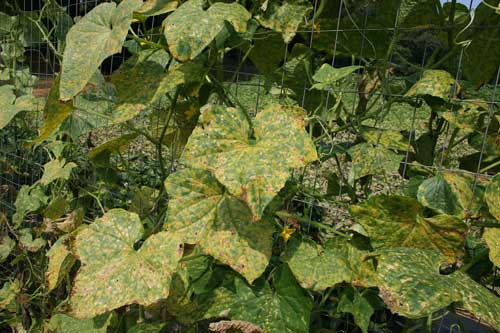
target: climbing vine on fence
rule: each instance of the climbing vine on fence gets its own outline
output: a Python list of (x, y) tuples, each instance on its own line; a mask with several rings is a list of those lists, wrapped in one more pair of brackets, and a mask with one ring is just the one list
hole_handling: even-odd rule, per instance
[[(75, 18), (56, 0), (44, 0), (40, 9), (24, 9), (17, 3), (3, 6), (0, 15), (0, 169), (0, 201), (14, 208), (0, 211), (0, 281), (0, 328), (14, 332), (255, 332), (282, 333), (333, 332), (352, 319), (359, 331), (392, 331), (391, 314), (409, 330), (421, 326), (428, 331), (440, 311), (471, 316), (500, 331), (500, 305), (498, 271), (500, 263), (500, 113), (494, 91), (498, 82), (500, 42), (497, 0), (479, 6), (474, 13), (455, 1), (444, 4), (430, 0), (372, 1), (242, 0), (238, 1), (172, 0), (127, 0), (95, 3)], [(54, 77), (46, 96), (37, 95), (37, 78), (26, 56), (42, 44)], [(258, 76), (258, 92), (242, 98), (244, 66)], [(27, 179), (15, 154), (36, 160), (41, 172), (31, 168)], [(425, 47), (414, 41), (415, 30), (427, 35)], [(231, 71), (225, 70), (230, 61), (237, 62)]]

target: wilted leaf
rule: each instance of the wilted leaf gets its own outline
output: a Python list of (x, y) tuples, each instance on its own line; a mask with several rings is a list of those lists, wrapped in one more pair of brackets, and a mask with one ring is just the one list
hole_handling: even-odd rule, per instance
[(199, 244), (205, 253), (226, 264), (241, 274), (251, 283), (263, 273), (269, 261), (271, 254), (273, 226), (265, 220), (253, 224), (251, 212), (243, 203), (226, 192), (223, 187), (208, 171), (191, 169), (186, 169), (170, 175), (164, 184), (170, 197), (169, 210), (165, 229), (182, 236), (186, 243)]
[(339, 81), (347, 77), (356, 71), (362, 68), (361, 66), (348, 66), (339, 68), (335, 68), (328, 64), (323, 64), (316, 72), (313, 76), (313, 80), (318, 83), (312, 85), (311, 89), (326, 90), (331, 89), (334, 84)]
[(364, 262), (364, 257), (370, 250), (369, 245), (363, 244), (359, 241), (350, 241), (341, 237), (336, 237), (327, 241), (323, 247), (308, 239), (295, 238), (289, 242), (285, 251), (282, 259), (287, 262), (292, 272), (303, 288), (310, 289), (321, 292), (327, 288), (344, 282), (363, 287), (368, 287), (373, 286), (372, 278), (374, 267), (371, 261)]
[(20, 230), (19, 231), (19, 245), (21, 248), (30, 252), (36, 252), (46, 245), (46, 240), (40, 237), (34, 239), (30, 228), (25, 228)]
[(108, 57), (116, 53), (121, 52), (122, 45), (125, 40), (130, 25), (132, 21), (132, 13), (141, 7), (143, 3), (141, 0), (126, 0), (121, 2), (117, 7), (115, 3), (102, 3), (89, 12), (72, 27), (67, 35), (65, 48), (62, 65), (60, 92), (60, 99), (63, 101), (68, 101), (82, 90), (103, 61)]
[(298, 285), (287, 267), (283, 267), (274, 272), (273, 279), (273, 290), (268, 282), (262, 281), (254, 288), (250, 288), (242, 279), (235, 278), (234, 285), (215, 289), (213, 298), (209, 300), (208, 310), (205, 314), (205, 318), (226, 317), (235, 320), (250, 322), (260, 327), (267, 333), (309, 333), (309, 322), (313, 304), (312, 300)]
[(368, 234), (374, 249), (400, 247), (404, 246), (422, 249), (432, 249), (442, 252), (449, 260), (454, 261), (464, 255), (464, 237), (467, 227), (461, 220), (452, 216), (443, 214), (430, 217), (425, 217), (424, 207), (419, 204), (417, 200), (408, 197), (379, 195), (371, 197), (359, 205), (351, 205), (350, 210), (351, 215), (357, 223), (361, 224)]
[(480, 206), (476, 199), (472, 190), (472, 184), (471, 179), (453, 172), (442, 172), (437, 175), (422, 182), (418, 189), (417, 196), (418, 200), (421, 204), (434, 210), (440, 213), (454, 215), (464, 219), (467, 216), (476, 216), (479, 212)]
[(226, 21), (232, 25), (235, 31), (241, 33), (246, 31), (247, 27), (247, 21), (251, 18), (251, 14), (242, 6), (236, 2), (230, 3), (217, 2), (212, 5), (205, 12), (203, 9), (204, 0), (189, 0), (181, 5), (180, 7), (167, 17), (163, 23), (165, 36), (169, 45), (169, 50), (174, 57), (180, 61), (185, 61), (196, 58), (215, 38), (223, 28)]
[(397, 172), (404, 155), (399, 155), (391, 150), (387, 149), (380, 145), (374, 146), (372, 144), (362, 143), (354, 146), (349, 149), (348, 152), (352, 160), (352, 165), (348, 175), (348, 181), (351, 186), (354, 185), (354, 181), (367, 175), (382, 174), (388, 174)]
[(485, 194), (484, 196), (490, 212), (499, 222), (500, 220), (500, 173), (499, 173), (493, 177), (486, 188)]
[[(455, 86), (455, 81), (451, 74), (443, 70), (425, 70), (422, 75), (422, 78), (411, 87), (405, 95), (405, 97), (421, 97), (432, 104), (433, 100), (438, 99), (442, 101), (447, 101), (459, 94), (460, 88), (458, 82)], [(455, 91), (453, 91), (455, 87)]]
[(313, 8), (309, 1), (302, 0), (298, 0), (282, 2), (275, 0), (269, 0), (265, 12), (256, 17), (261, 24), (261, 25), (267, 28), (281, 33), (286, 44), (291, 42), (299, 27), (305, 20)]
[(37, 105), (42, 103), (33, 97), (28, 95), (24, 95), (16, 98), (14, 91), (15, 87), (8, 85), (2, 85), (0, 88), (0, 129), (4, 128), (14, 117), (17, 113), (24, 111), (32, 111), (37, 110)]
[(75, 163), (71, 162), (66, 163), (65, 158), (58, 158), (48, 162), (44, 166), (44, 172), (42, 177), (40, 180), (40, 184), (44, 185), (48, 185), (57, 179), (61, 179), (68, 180), (71, 174), (72, 169), (78, 166)]
[(11, 239), (8, 235), (5, 235), (0, 238), (0, 264), (4, 262), (8, 257), (15, 246), (15, 241)]
[(500, 299), (485, 288), (473, 280), (466, 274), (460, 271), (447, 275), (440, 274), (439, 267), (445, 262), (445, 258), (437, 252), (427, 250), (407, 248), (394, 248), (379, 251), (377, 258), (378, 262), (377, 270), (380, 280), (380, 295), (391, 311), (409, 318), (421, 318), (426, 317), (434, 312), (443, 308), (454, 302), (459, 302), (459, 306), (479, 317), (496, 328), (500, 328)]
[(64, 314), (54, 314), (51, 318), (48, 324), (48, 329), (52, 330), (56, 333), (106, 333), (107, 329), (111, 322), (112, 314), (104, 314), (91, 319), (81, 320), (74, 318)]
[(55, 78), (55, 79), (48, 96), (44, 110), (44, 123), (42, 127), (39, 131), (39, 136), (30, 142), (30, 144), (37, 144), (47, 139), (55, 133), (66, 119), (70, 116), (74, 109), (72, 102), (63, 102), (59, 100), (60, 75)]
[(75, 243), (76, 254), (82, 265), (74, 282), (71, 299), (72, 313), (76, 318), (86, 319), (125, 305), (135, 303), (143, 305), (149, 305), (168, 296), (171, 278), (183, 251), (180, 239), (175, 235), (165, 232), (160, 232), (149, 237), (136, 252), (134, 246), (144, 234), (143, 226), (138, 216), (122, 209), (113, 209), (78, 233)]
[(489, 250), (489, 257), (491, 261), (495, 266), (500, 267), (500, 229), (496, 228), (489, 228), (485, 230), (483, 234), (483, 238), (488, 246)]
[(54, 243), (46, 254), (49, 260), (48, 267), (45, 273), (48, 291), (51, 291), (60, 285), (60, 284), (70, 271), (76, 259), (70, 250), (69, 242), (71, 242), (73, 235), (67, 235), (61, 237)]
[(215, 176), (229, 191), (233, 195), (247, 203), (256, 219), (260, 219), (266, 206), (284, 185), (292, 169), (303, 166), (308, 163), (317, 159), (317, 154), (314, 146), (304, 128), (304, 111), (297, 107), (273, 106), (259, 112), (253, 122), (255, 139), (251, 138), (251, 129), (243, 111), (235, 108), (228, 108), (216, 105), (207, 105), (202, 108), (199, 124), (190, 137), (182, 157), (183, 162), (192, 167), (211, 171)]
[(99, 166), (105, 167), (109, 166), (110, 158), (112, 154), (118, 154), (124, 151), (128, 146), (138, 135), (135, 133), (131, 134), (127, 134), (119, 137), (106, 142), (96, 147), (89, 151), (88, 155), (90, 160), (95, 164)]
[(13, 305), (15, 306), (15, 302), (17, 294), (19, 293), (21, 289), (20, 285), (20, 281), (16, 279), (13, 279), (15, 280), (5, 282), (0, 290), (0, 310), (2, 310), (6, 309), (10, 310)]

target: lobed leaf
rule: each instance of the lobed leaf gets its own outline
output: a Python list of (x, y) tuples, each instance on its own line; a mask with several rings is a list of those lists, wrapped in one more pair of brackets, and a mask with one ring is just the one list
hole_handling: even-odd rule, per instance
[(63, 57), (60, 87), (60, 99), (67, 102), (82, 90), (103, 61), (108, 57), (114, 54), (121, 52), (122, 45), (127, 35), (132, 19), (132, 13), (143, 5), (142, 0), (124, 0), (117, 7), (115, 3), (103, 3), (98, 5), (88, 13), (71, 28), (67, 34), (65, 51)]
[(220, 183), (224, 185), (232, 195), (247, 203), (255, 219), (260, 219), (266, 206), (284, 185), (292, 169), (303, 166), (317, 159), (317, 154), (314, 146), (304, 128), (304, 111), (298, 107), (272, 106), (258, 113), (253, 122), (255, 139), (251, 138), (251, 129), (243, 111), (235, 108), (228, 108), (217, 105), (207, 105), (202, 108), (199, 122), (189, 139), (181, 159), (186, 164), (192, 167), (211, 171)]
[(167, 297), (172, 276), (183, 253), (182, 242), (177, 235), (165, 232), (160, 232), (149, 237), (136, 252), (134, 247), (144, 234), (143, 226), (137, 214), (128, 212), (122, 209), (112, 209), (77, 234), (75, 242), (76, 255), (82, 265), (75, 279), (71, 296), (72, 316), (81, 319), (87, 319), (125, 305), (135, 303), (147, 306)]
[(208, 171), (191, 169), (186, 169), (170, 175), (165, 182), (166, 189), (170, 197), (169, 210), (165, 229), (182, 236), (183, 241), (192, 244), (199, 244), (203, 252), (228, 265), (233, 269), (241, 274), (251, 283), (263, 273), (268, 264), (271, 255), (273, 226), (265, 220), (253, 224), (250, 210), (240, 201), (225, 191), (223, 186)]
[(402, 196), (393, 196), (380, 195), (371, 197), (359, 205), (352, 205), (350, 209), (351, 217), (365, 229), (370, 238), (371, 244), (375, 249), (401, 247), (407, 247), (423, 249), (430, 249), (439, 251), (446, 256), (449, 260), (454, 261), (462, 257), (464, 253), (464, 238), (467, 227), (460, 219), (446, 214), (442, 214), (431, 217), (426, 217), (423, 207), (415, 199)]
[(205, 11), (203, 8), (204, 0), (190, 0), (185, 2), (176, 10), (164, 20), (163, 24), (165, 36), (169, 45), (169, 49), (173, 57), (180, 61), (186, 61), (196, 58), (215, 38), (222, 30), (226, 21), (232, 25), (235, 31), (241, 33), (246, 31), (247, 25), (247, 21), (251, 18), (251, 14), (242, 6), (236, 2), (230, 3), (225, 3), (217, 2), (212, 5)]

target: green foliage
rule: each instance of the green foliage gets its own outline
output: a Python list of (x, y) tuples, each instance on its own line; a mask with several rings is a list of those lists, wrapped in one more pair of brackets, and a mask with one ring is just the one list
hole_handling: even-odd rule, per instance
[[(279, 333), (298, 333), (349, 330), (340, 319), (354, 320), (356, 331), (388, 331), (390, 312), (399, 314), (398, 321), (407, 331), (426, 330), (436, 311), (467, 312), (499, 330), (500, 299), (492, 290), (498, 287), (500, 204), (500, 114), (495, 103), (489, 103), (496, 93), (489, 83), (498, 68), (498, 32), (479, 27), (498, 24), (495, 3), (479, 5), (475, 18), (462, 4), (415, 0), (343, 1), (340, 13), (338, 1), (278, 0), (217, 1), (129, 0), (98, 3), (75, 22), (55, 0), (44, 0), (40, 10), (24, 11), (13, 5), (0, 5), (0, 61), (0, 201), (8, 209), (0, 211), (0, 330), (18, 332), (139, 333), (229, 331)], [(48, 52), (47, 66), (56, 74), (44, 102), (26, 56), (42, 48)], [(457, 54), (464, 65), (462, 74), (455, 76)], [(425, 51), (417, 43), (425, 38)], [(235, 64), (236, 73), (225, 68)]]

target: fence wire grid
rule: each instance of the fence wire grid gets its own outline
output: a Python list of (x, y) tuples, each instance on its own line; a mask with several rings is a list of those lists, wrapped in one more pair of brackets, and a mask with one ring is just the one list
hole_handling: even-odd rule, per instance
[[(324, 27), (317, 15), (323, 0), (310, 0), (313, 8), (307, 19), (311, 28), (297, 31), (301, 43), (309, 49), (318, 49), (315, 43), (327, 43), (328, 47), (320, 47), (333, 67), (352, 65), (366, 66), (377, 45), (369, 37), (377, 33), (383, 34), (393, 45), (382, 62), (378, 59), (377, 68), (387, 73), (387, 83), (369, 93), (369, 102), (377, 103), (375, 108), (384, 111), (390, 98), (403, 99), (405, 93), (394, 91), (388, 87), (404, 83), (403, 72), (420, 77), (430, 61), (434, 61), (440, 45), (431, 37), (448, 31), (449, 27), (439, 27), (430, 20), (428, 25), (408, 28), (398, 26), (402, 0), (397, 7), (393, 24), (374, 27), (371, 23), (378, 15), (368, 1), (366, 6), (355, 6), (359, 1), (335, 0), (336, 26)], [(316, 98), (308, 80), (298, 85), (289, 78), (295, 74), (288, 71), (287, 62), (294, 57), (293, 50), (295, 43), (283, 45), (283, 55), (280, 61), (281, 80), (270, 83), (241, 49), (229, 53), (224, 60), (224, 67), (214, 71), (214, 75), (223, 75), (225, 86), (239, 102), (255, 112), (272, 102), (290, 103), (290, 91), (301, 92), (301, 96), (295, 96), (295, 104), (306, 107), (309, 98)], [(43, 166), (47, 161), (47, 152), (42, 149), (25, 149), (25, 141), (36, 136), (36, 130), (43, 122), (42, 113), (38, 112), (32, 117), (15, 120), (25, 126), (8, 126), (0, 131), (0, 216), (11, 216), (15, 210), (16, 192), (25, 184), (32, 184), (43, 175)], [(323, 222), (339, 226), (350, 224), (345, 191), (341, 183), (335, 194), (327, 193), (330, 172), (341, 168), (331, 160), (315, 163), (293, 173), (294, 180), (307, 186), (309, 192), (323, 194), (324, 200), (314, 196), (295, 197), (290, 203), (301, 207), (311, 221), (321, 216)], [(401, 163), (402, 173), (372, 177), (366, 185), (372, 193), (397, 194), (411, 166), (411, 143), (424, 133), (422, 113), (428, 111), (421, 98), (415, 98), (415, 106), (392, 101), (388, 112), (379, 112), (375, 120), (369, 125), (379, 130), (376, 146), (384, 129), (403, 130), (407, 131), (407, 148)], [(59, 47), (60, 42), (55, 36), (58, 32), (52, 32), (49, 41), (38, 37), (40, 29), (35, 21), (30, 20), (28, 31), (23, 32), (31, 40), (20, 54), (13, 53), (19, 67), (9, 69), (29, 77), (25, 81), (32, 81), (32, 94), (38, 97), (46, 97), (60, 69), (59, 61), (51, 47)], [(488, 114), (477, 165), (472, 171), (462, 170), (456, 165), (445, 163), (449, 155), (459, 157), (469, 152), (466, 142), (462, 142), (450, 150), (448, 144), (455, 139), (456, 134), (448, 126), (443, 137), (437, 144), (435, 157), (430, 169), (471, 175), (474, 179), (472, 190), (475, 194), (479, 180), (491, 178), (492, 174), (484, 165), (485, 148), (491, 124), (500, 103), (500, 66), (493, 79), (477, 92), (488, 104)], [(103, 1), (95, 0), (21, 0), (0, 4), (0, 10), (17, 7), (21, 12), (62, 9), (74, 20), (83, 16)], [(367, 92), (360, 79), (331, 89), (318, 113), (332, 111), (339, 95), (346, 101), (343, 112), (353, 115)], [(444, 312), (436, 314), (432, 332), (465, 332), (464, 327), (468, 327), (468, 332), (495, 332), (474, 318), (457, 317)], [(152, 167), (159, 161), (152, 161), (148, 152), (154, 148), (139, 140), (111, 162), (117, 167), (147, 164)], [(148, 178), (156, 176), (152, 170), (141, 178), (128, 180), (117, 185), (102, 198), (102, 205), (112, 207), (114, 198), (131, 198), (133, 189), (143, 186), (159, 187), (154, 183), (148, 183)], [(93, 131), (80, 140), (84, 151), (126, 133), (124, 129), (117, 126)], [(467, 52), (463, 46), (446, 60), (457, 83), (465, 85), (463, 65)], [(339, 131), (318, 143), (320, 149), (331, 150), (350, 137), (348, 122), (345, 131)], [(110, 57), (101, 67), (103, 74), (108, 75), (132, 55), (125, 50), (121, 54)], [(393, 326), (383, 328), (370, 325), (370, 332), (403, 332), (396, 315), (386, 320)], [(152, 120), (144, 116), (139, 116), (133, 121), (158, 131), (162, 128), (161, 119)], [(361, 39), (358, 50), (352, 50), (353, 57), (346, 56), (342, 43), (352, 37)], [(350, 316), (339, 319), (344, 327), (336, 332), (350, 332), (355, 325)], [(168, 170), (173, 171), (178, 167), (178, 155), (172, 152), (168, 157)], [(410, 64), (401, 54), (405, 46), (417, 49)], [(344, 17), (355, 17), (361, 25), (354, 27), (343, 27)], [(160, 27), (163, 16), (148, 18), (148, 28)], [(0, 48), (4, 54), (14, 41), (0, 38)], [(93, 172), (81, 173), (82, 179), (93, 179), (93, 184), (100, 184)], [(500, 26), (488, 25), (474, 28), (489, 30), (493, 34), (500, 31)], [(48, 14), (42, 21), (48, 28), (55, 25)], [(458, 103), (476, 100), (475, 96), (453, 99)], [(160, 36), (162, 31), (138, 35), (142, 38)], [(95, 212), (88, 212), (88, 219), (99, 214), (99, 207), (95, 203)], [(474, 12), (472, 0), (467, 5), (470, 12)], [(66, 27), (62, 24), (56, 26), (63, 33)], [(96, 185), (96, 192), (103, 189)], [(452, 90), (459, 91), (456, 84)]]

